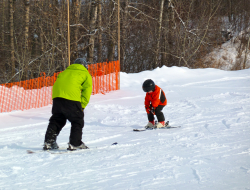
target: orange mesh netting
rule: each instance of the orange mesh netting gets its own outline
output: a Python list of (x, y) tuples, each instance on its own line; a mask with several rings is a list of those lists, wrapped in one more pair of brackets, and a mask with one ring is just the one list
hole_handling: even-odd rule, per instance
[[(45, 106), (52, 104), (52, 87), (57, 78), (59, 72), (51, 76), (46, 77), (45, 73), (41, 73), (39, 78), (32, 79), (18, 82), (1, 84), (0, 87), (0, 113), (5, 112), (9, 112), (15, 110), (24, 110), (33, 108), (37, 108)], [(92, 95), (99, 93), (104, 94), (111, 91), (119, 89), (119, 78), (120, 68), (119, 61), (114, 61), (106, 63), (108, 62), (93, 64), (89, 65), (89, 73), (91, 74), (93, 82), (93, 88)]]

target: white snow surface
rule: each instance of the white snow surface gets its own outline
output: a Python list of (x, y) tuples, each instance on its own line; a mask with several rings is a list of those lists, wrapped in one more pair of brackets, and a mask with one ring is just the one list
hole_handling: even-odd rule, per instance
[[(0, 114), (0, 190), (11, 189), (45, 189), (114, 190), (203, 190), (250, 190), (250, 69), (237, 71), (224, 71), (216, 69), (190, 69), (183, 67), (162, 67), (154, 70), (133, 74), (120, 73), (121, 90), (103, 94), (93, 95), (85, 111), (85, 126), (83, 130), (83, 140), (90, 149), (63, 154), (51, 154), (47, 152), (41, 151), (49, 119), (51, 115), (51, 105), (41, 108)], [(153, 79), (164, 91), (168, 100), (168, 104), (163, 111), (167, 121), (168, 119), (171, 125), (181, 125), (181, 128), (173, 129), (161, 129), (142, 132), (132, 132), (133, 128), (142, 128), (148, 123), (144, 106), (145, 95), (141, 87), (144, 80), (149, 78)], [(56, 140), (61, 148), (66, 148), (68, 141), (71, 126), (68, 121)], [(34, 154), (27, 154), (26, 150), (38, 151)], [(118, 145), (112, 145), (115, 141)]]

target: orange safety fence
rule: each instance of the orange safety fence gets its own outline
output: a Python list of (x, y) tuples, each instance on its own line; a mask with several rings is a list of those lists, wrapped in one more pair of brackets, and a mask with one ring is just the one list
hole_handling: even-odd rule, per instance
[[(18, 82), (1, 84), (0, 87), (0, 113), (6, 112), (10, 112), (14, 110), (25, 110), (33, 108), (38, 108), (52, 104), (52, 87), (58, 76), (60, 72), (58, 72), (51, 76), (46, 77), (45, 73), (41, 73), (39, 78), (32, 79)], [(93, 64), (89, 65), (89, 73), (91, 74), (93, 82), (93, 89), (92, 94), (102, 93), (102, 94), (119, 89), (120, 80), (119, 78), (120, 68), (119, 61), (111, 61), (113, 62), (108, 62)]]
[(119, 89), (119, 76), (120, 68), (119, 61), (114, 61), (112, 62), (108, 62), (100, 63), (89, 65), (89, 73), (91, 74), (93, 82), (93, 89), (92, 93), (95, 94), (99, 93), (103, 93), (103, 94), (110, 91), (117, 90)]

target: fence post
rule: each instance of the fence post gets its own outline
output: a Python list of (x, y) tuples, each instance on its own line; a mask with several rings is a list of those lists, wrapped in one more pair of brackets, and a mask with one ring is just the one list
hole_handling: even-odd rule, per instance
[(1, 104), (1, 111), (2, 113), (5, 105), (4, 103), (5, 97), (6, 84), (4, 84), (3, 86), (2, 84), (2, 89), (1, 98), (0, 96), (1, 100), (0, 98)]

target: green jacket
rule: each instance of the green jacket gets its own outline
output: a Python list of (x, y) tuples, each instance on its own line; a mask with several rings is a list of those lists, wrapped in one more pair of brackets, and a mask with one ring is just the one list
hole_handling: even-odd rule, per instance
[(52, 95), (52, 99), (59, 97), (62, 98), (74, 101), (78, 101), (81, 102), (82, 108), (85, 108), (89, 102), (92, 91), (92, 78), (88, 71), (83, 65), (77, 64), (73, 64), (69, 66), (63, 72), (59, 74), (56, 81), (53, 86)]

